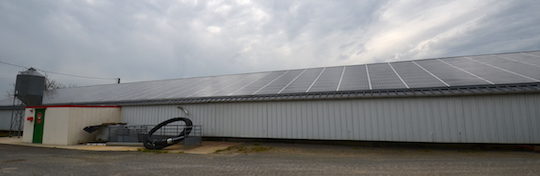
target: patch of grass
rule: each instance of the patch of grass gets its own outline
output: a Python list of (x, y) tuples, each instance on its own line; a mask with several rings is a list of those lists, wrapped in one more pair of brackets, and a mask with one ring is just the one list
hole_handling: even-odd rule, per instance
[(168, 151), (164, 150), (153, 150), (144, 148), (140, 148), (136, 150), (142, 152), (157, 153), (168, 153)]
[(253, 153), (269, 151), (273, 148), (268, 146), (263, 146), (259, 144), (254, 144), (252, 145), (241, 145), (233, 146), (223, 149), (215, 151), (215, 153), (231, 152), (232, 153)]
[(271, 147), (263, 146), (247, 146), (249, 147), (244, 147), (239, 149), (239, 151), (245, 153), (258, 152), (262, 152), (267, 151), (271, 149)]
[(231, 147), (228, 147), (224, 149), (220, 149), (215, 151), (214, 153), (218, 153), (227, 151), (231, 151), (233, 148), (233, 146), (229, 146)]

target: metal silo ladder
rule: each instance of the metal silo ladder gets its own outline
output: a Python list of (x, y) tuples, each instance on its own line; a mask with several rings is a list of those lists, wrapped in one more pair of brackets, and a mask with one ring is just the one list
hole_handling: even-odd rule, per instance
[(22, 135), (23, 120), (22, 120), (24, 116), (24, 105), (22, 102), (18, 103), (16, 101), (16, 96), (15, 94), (13, 98), (11, 118), (10, 124), (9, 137), (18, 136), (16, 137), (21, 137)]

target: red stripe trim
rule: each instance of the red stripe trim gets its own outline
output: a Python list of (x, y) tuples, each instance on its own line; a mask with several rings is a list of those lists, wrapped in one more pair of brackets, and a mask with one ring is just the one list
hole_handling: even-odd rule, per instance
[(89, 105), (47, 105), (49, 106), (46, 105), (42, 106), (26, 106), (26, 108), (67, 108), (71, 107), (86, 108), (119, 108), (122, 106), (107, 106)]

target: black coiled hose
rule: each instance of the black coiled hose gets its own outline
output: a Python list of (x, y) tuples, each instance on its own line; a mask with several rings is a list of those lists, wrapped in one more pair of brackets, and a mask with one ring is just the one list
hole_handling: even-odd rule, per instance
[[(150, 130), (147, 135), (144, 139), (143, 143), (145, 148), (149, 149), (156, 150), (162, 149), (168, 146), (176, 144), (183, 140), (184, 140), (185, 136), (189, 135), (193, 127), (192, 126), (192, 122), (190, 119), (182, 117), (177, 117), (162, 122)], [(152, 137), (155, 132), (164, 126), (165, 126), (170, 123), (176, 122), (177, 121), (182, 121), (185, 123), (185, 127), (182, 131), (178, 136), (162, 139), (153, 139)]]

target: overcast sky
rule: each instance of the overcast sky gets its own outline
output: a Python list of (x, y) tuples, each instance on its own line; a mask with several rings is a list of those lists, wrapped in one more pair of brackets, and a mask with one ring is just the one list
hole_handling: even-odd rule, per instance
[[(1, 0), (0, 5), (0, 61), (41, 68), (45, 70), (100, 77), (121, 77), (123, 82), (176, 78), (299, 68), (367, 63), (475, 54), (533, 50), (540, 50), (540, 0), (529, 0), (414, 1), (350, 0), (304, 1), (282, 0), (251, 1), (247, 0), (231, 1), (190, 1), (184, 0), (172, 1), (92, 0), (80, 1), (58, 0)], [(15, 81), (15, 75), (23, 69), (0, 64), (0, 92), (3, 96)], [(111, 83), (115, 80), (89, 80), (49, 74), (51, 78), (68, 85), (85, 85)]]

